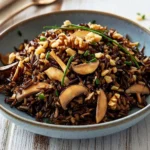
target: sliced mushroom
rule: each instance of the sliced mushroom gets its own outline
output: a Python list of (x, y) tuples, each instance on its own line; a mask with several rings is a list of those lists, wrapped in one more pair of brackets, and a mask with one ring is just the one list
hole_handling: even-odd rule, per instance
[(78, 30), (71, 35), (75, 36), (80, 37), (80, 38), (85, 39), (85, 36), (90, 32), (88, 31), (84, 31)]
[(88, 93), (88, 92), (87, 88), (81, 85), (73, 85), (71, 86), (70, 86), (67, 88), (61, 93), (59, 97), (62, 108), (65, 110), (67, 109), (67, 105), (72, 101), (70, 100), (74, 100), (72, 99), (82, 94), (87, 95)]
[(32, 85), (26, 89), (22, 90), (22, 93), (17, 93), (17, 96), (16, 97), (18, 101), (19, 101), (28, 96), (32, 94), (34, 94), (40, 92), (41, 89), (48, 88), (52, 88), (52, 86), (48, 84), (43, 82), (40, 82), (34, 85)]
[(10, 69), (19, 63), (17, 62), (13, 63), (12, 64), (0, 67), (0, 71), (4, 71)]
[(50, 52), (50, 54), (60, 66), (61, 67), (63, 71), (65, 71), (67, 66), (66, 66), (62, 60), (57, 56), (53, 50)]
[(85, 101), (87, 101), (91, 99), (93, 97), (94, 93), (95, 92), (90, 92), (92, 93), (89, 93), (87, 97), (86, 96)]
[(136, 93), (137, 99), (140, 104), (142, 103), (142, 99), (140, 93)]
[[(45, 71), (45, 72), (50, 79), (56, 80), (61, 82), (62, 79), (64, 74), (62, 71), (54, 67), (50, 67), (50, 68)], [(68, 85), (69, 81), (69, 80), (66, 76), (64, 81), (65, 85)]]
[(15, 81), (17, 78), (19, 74), (21, 68), (22, 70), (24, 66), (23, 62), (25, 61), (19, 61), (19, 63), (17, 67), (13, 77), (12, 76), (12, 81)]
[(3, 55), (4, 54), (0, 54), (0, 61), (5, 65), (9, 64), (8, 63), (9, 58), (9, 54)]
[(144, 85), (140, 84), (135, 84), (133, 85), (126, 90), (126, 93), (135, 93), (146, 94), (150, 94), (150, 91), (148, 87)]
[(101, 88), (100, 90), (97, 101), (96, 114), (96, 123), (99, 123), (104, 117), (106, 113), (107, 109), (107, 98), (103, 90)]
[(129, 93), (135, 93), (137, 97), (138, 102), (141, 104), (142, 103), (142, 99), (140, 94), (150, 94), (150, 91), (148, 87), (144, 85), (140, 84), (134, 84), (134, 85), (130, 87), (126, 90), (126, 94), (127, 93), (131, 94)]
[(97, 68), (99, 64), (99, 61), (95, 61), (97, 62), (86, 63), (77, 65), (76, 66), (72, 65), (72, 67), (73, 71), (77, 73), (77, 74), (84, 75), (90, 74), (94, 72)]

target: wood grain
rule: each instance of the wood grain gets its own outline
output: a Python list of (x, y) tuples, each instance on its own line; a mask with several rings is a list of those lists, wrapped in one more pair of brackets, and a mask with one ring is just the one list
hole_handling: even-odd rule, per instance
[[(67, 140), (51, 138), (43, 136), (38, 135), (27, 131), (11, 123), (4, 118), (0, 115), (1, 120), (0, 123), (0, 150), (58, 150), (150, 150), (150, 115), (136, 125), (124, 131), (111, 135), (103, 137), (83, 140)], [(21, 13), (10, 20), (2, 27), (0, 27), (0, 31), (1, 31), (9, 26), (22, 20), (37, 15), (47, 13), (53, 11), (59, 10), (74, 9), (91, 9), (96, 10), (107, 11), (119, 14), (132, 19), (135, 20), (135, 15), (138, 11), (138, 7), (132, 7), (135, 2), (138, 5), (143, 13), (148, 13), (149, 9), (150, 1), (144, 0), (142, 2), (142, 8), (141, 5), (140, 0), (132, 0), (132, 2), (129, 0), (124, 1), (116, 0), (60, 0), (56, 3), (48, 6), (42, 7), (38, 7), (34, 6), (29, 8)], [(146, 20), (143, 24), (143, 22), (139, 23), (146, 26), (150, 25), (150, 20)], [(126, 11), (126, 7), (120, 7), (125, 5), (131, 2), (132, 6), (128, 5), (128, 9)]]
[(4, 150), (5, 149), (8, 136), (9, 126), (10, 122), (0, 114), (0, 150)]

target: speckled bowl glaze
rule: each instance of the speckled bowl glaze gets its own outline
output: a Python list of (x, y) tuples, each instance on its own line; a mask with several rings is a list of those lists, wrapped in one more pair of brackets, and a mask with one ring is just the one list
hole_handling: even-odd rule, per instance
[[(112, 14), (101, 12), (80, 10), (78, 11), (67, 11), (55, 12), (35, 17), (21, 22), (11, 27), (5, 31), (0, 35), (0, 53), (7, 53), (13, 51), (13, 47), (19, 45), (25, 39), (31, 40), (41, 32), (43, 31), (43, 26), (48, 25), (61, 25), (64, 20), (71, 20), (71, 22), (75, 24), (89, 22), (95, 19), (97, 23), (110, 28), (114, 28), (124, 35), (128, 34), (133, 41), (139, 41), (141, 45), (146, 45), (146, 52), (145, 50), (146, 55), (150, 55), (150, 32), (144, 28), (129, 20)], [(141, 109), (135, 109), (131, 111), (129, 115), (123, 118), (108, 122), (99, 124), (89, 125), (72, 126), (64, 125), (58, 125), (48, 124), (37, 122), (33, 118), (22, 112), (21, 112), (14, 108), (10, 108), (9, 104), (5, 104), (4, 100), (5, 96), (0, 94), (0, 110), (3, 115), (16, 124), (21, 126), (27, 130), (39, 134), (51, 137), (60, 138), (73, 139), (77, 139), (98, 137), (118, 132), (127, 128), (135, 124), (141, 120), (150, 113), (150, 95), (147, 99), (148, 104), (145, 108)], [(20, 30), (22, 33), (21, 37), (16, 33)]]

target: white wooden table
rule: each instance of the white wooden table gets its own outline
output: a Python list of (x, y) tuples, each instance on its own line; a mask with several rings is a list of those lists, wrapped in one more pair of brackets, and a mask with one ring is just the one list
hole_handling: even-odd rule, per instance
[[(1, 115), (0, 116), (0, 150), (77, 150), (108, 150), (150, 150), (150, 116), (146, 117), (146, 118), (136, 125), (124, 131), (111, 135), (104, 137), (97, 138), (84, 140), (68, 140), (56, 139), (42, 136), (34, 134), (23, 129), (19, 127), (12, 123)], [(20, 13), (20, 14), (12, 18), (7, 22), (4, 26), (0, 27), (0, 32), (10, 25), (22, 20), (36, 15), (43, 14), (48, 12), (55, 11), (71, 9), (89, 9), (103, 11), (111, 12), (117, 14), (127, 17), (133, 20), (136, 20), (136, 12), (140, 12), (144, 14), (150, 14), (150, 0), (108, 0), (60, 0), (53, 4), (48, 6), (40, 7), (33, 6)], [(17, 9), (21, 3), (22, 5), (26, 3), (31, 0), (20, 0), (19, 2), (15, 2), (11, 7), (11, 9)], [(149, 17), (146, 21), (138, 22), (148, 28), (150, 27), (150, 20)], [(4, 16), (4, 10), (0, 12), (0, 18)], [(10, 7), (7, 11), (9, 13)]]

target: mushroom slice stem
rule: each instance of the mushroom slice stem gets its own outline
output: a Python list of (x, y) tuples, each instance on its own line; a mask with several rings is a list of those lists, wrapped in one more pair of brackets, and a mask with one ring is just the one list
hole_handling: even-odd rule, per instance
[[(50, 67), (50, 68), (45, 71), (45, 72), (50, 79), (60, 81), (61, 83), (64, 73), (62, 71), (54, 67)], [(69, 81), (68, 77), (65, 77), (64, 81), (65, 85), (68, 85)]]
[(21, 68), (22, 70), (24, 66), (23, 62), (24, 64), (24, 61), (19, 61), (19, 63), (14, 74), (14, 77), (13, 75), (12, 81), (15, 81), (17, 78), (19, 74)]
[(142, 101), (140, 93), (136, 93), (137, 99), (140, 104), (142, 103)]
[(74, 98), (82, 94), (87, 95), (88, 93), (88, 92), (87, 88), (81, 85), (73, 85), (71, 86), (70, 86), (63, 91), (60, 95), (59, 97), (62, 108), (65, 110), (67, 109), (67, 106), (73, 99)]
[(19, 63), (17, 62), (4, 66), (0, 67), (0, 71), (4, 71), (10, 69)]
[(77, 73), (77, 74), (84, 75), (90, 74), (94, 72), (97, 68), (99, 64), (99, 61), (95, 61), (97, 62), (86, 63), (77, 65), (76, 66), (72, 65), (72, 67), (73, 71)]
[(32, 94), (33, 94), (37, 93), (41, 91), (41, 89), (52, 88), (52, 86), (48, 84), (43, 82), (40, 82), (34, 85), (32, 85), (26, 89), (22, 90), (22, 93), (21, 94), (19, 93), (18, 92), (16, 97), (18, 101), (19, 101), (28, 96)]
[(107, 98), (103, 90), (101, 88), (100, 90), (97, 101), (96, 114), (96, 123), (99, 123), (104, 117), (106, 113), (107, 109)]
[(66, 67), (67, 67), (61, 59), (57, 56), (53, 50), (50, 52), (50, 54), (53, 58), (60, 66), (65, 73)]
[(127, 91), (125, 92), (130, 94), (131, 93), (135, 93), (146, 94), (150, 94), (150, 91), (148, 87), (144, 85), (140, 84), (135, 84), (133, 85), (126, 90)]

